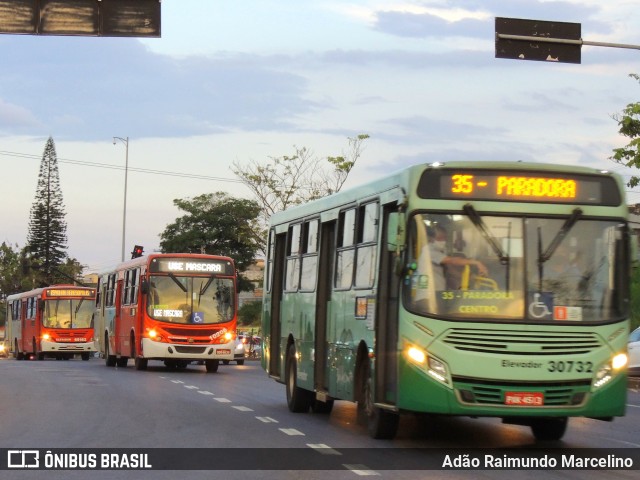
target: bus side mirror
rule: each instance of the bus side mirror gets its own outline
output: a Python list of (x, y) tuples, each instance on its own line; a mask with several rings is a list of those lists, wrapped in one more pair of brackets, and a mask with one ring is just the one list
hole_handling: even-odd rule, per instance
[(145, 278), (143, 278), (141, 282), (141, 290), (143, 294), (148, 294), (149, 292), (149, 283), (147, 279)]
[(638, 257), (639, 253), (638, 234), (633, 230), (630, 235), (630, 246), (631, 266), (635, 269), (640, 266), (640, 258)]

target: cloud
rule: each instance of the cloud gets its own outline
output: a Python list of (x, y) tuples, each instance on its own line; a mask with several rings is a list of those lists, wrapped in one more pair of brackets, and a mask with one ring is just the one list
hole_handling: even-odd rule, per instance
[(0, 134), (5, 131), (12, 130), (19, 133), (27, 131), (35, 127), (39, 127), (36, 117), (27, 109), (21, 106), (7, 102), (0, 98)]
[(0, 81), (3, 86), (4, 103), (0, 104), (0, 112), (19, 121), (0, 121), (0, 128), (5, 135), (19, 133), (28, 124), (33, 135), (54, 133), (57, 139), (92, 140), (111, 136), (116, 132), (127, 132), (130, 137), (185, 136), (237, 129), (260, 130), (293, 128), (292, 118), (310, 111), (315, 106), (304, 99), (307, 81), (302, 76), (277, 70), (266, 63), (241, 57), (197, 57), (173, 58), (152, 53), (136, 40), (103, 38), (47, 37), (45, 42), (42, 37), (8, 36), (0, 39), (0, 46), (4, 53)]
[(521, 18), (560, 22), (580, 23), (588, 21), (589, 32), (610, 34), (614, 30), (611, 25), (598, 19), (600, 7), (563, 1), (548, 2), (536, 1), (472, 0), (449, 2), (449, 9), (439, 7), (439, 3), (429, 2), (418, 2), (424, 7), (423, 11), (401, 9), (375, 11), (374, 16), (373, 29), (391, 35), (402, 37), (430, 38), (463, 37), (481, 39), (493, 39), (495, 17)]

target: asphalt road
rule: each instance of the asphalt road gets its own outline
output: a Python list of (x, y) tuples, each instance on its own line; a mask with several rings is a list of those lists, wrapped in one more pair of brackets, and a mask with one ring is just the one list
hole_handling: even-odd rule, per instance
[[(163, 470), (115, 470), (99, 471), (41, 470), (0, 472), (2, 479), (83, 479), (88, 478), (123, 479), (257, 478), (354, 479), (363, 476), (380, 476), (384, 478), (509, 478), (564, 479), (607, 478), (636, 479), (639, 471), (583, 469), (549, 470), (462, 470), (433, 468), (433, 462), (440, 462), (444, 451), (454, 458), (459, 449), (472, 449), (481, 456), (496, 449), (542, 449), (555, 454), (590, 448), (630, 449), (619, 451), (640, 452), (640, 392), (635, 384), (629, 391), (627, 416), (609, 423), (586, 419), (572, 419), (564, 439), (558, 442), (535, 443), (529, 428), (502, 424), (499, 419), (484, 419), (402, 416), (398, 436), (392, 441), (372, 440), (356, 419), (356, 406), (349, 402), (337, 401), (331, 414), (293, 414), (287, 409), (284, 386), (268, 378), (257, 362), (248, 362), (243, 366), (221, 365), (217, 373), (206, 373), (204, 366), (189, 366), (185, 371), (167, 371), (161, 363), (151, 362), (147, 371), (137, 371), (133, 368), (106, 367), (101, 359), (58, 361), (20, 361), (0, 358), (0, 449), (52, 451), (91, 452), (99, 455), (117, 448), (136, 453), (150, 452), (150, 461)], [(183, 466), (190, 455), (202, 459), (202, 471), (169, 470), (174, 463)], [(438, 455), (430, 455), (419, 449), (428, 449)]]

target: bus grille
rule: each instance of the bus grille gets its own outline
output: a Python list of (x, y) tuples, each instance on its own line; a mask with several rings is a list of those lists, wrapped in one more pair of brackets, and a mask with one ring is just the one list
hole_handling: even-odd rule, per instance
[(527, 383), (514, 382), (510, 383), (483, 381), (474, 382), (470, 379), (454, 379), (454, 385), (464, 403), (488, 405), (504, 405), (505, 392), (514, 391), (532, 391), (544, 393), (544, 406), (574, 406), (583, 404), (590, 386), (590, 380), (582, 380), (569, 382), (551, 383)]
[(458, 350), (480, 353), (488, 353), (518, 355), (570, 355), (587, 354), (602, 346), (600, 340), (594, 333), (586, 332), (534, 332), (468, 329), (451, 329), (442, 341)]
[(182, 346), (178, 346), (174, 345), (174, 347), (177, 353), (188, 354), (202, 354), (206, 351), (206, 347), (196, 347)]
[(220, 329), (199, 329), (172, 327), (162, 327), (168, 334), (176, 336), (193, 337), (209, 337), (214, 334), (220, 331)]

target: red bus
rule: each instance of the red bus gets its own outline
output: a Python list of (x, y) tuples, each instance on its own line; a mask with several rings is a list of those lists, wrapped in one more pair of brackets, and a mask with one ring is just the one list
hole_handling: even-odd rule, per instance
[(136, 370), (146, 370), (149, 360), (160, 360), (170, 369), (182, 369), (192, 362), (205, 363), (207, 372), (217, 372), (220, 360), (233, 360), (236, 333), (237, 311), (236, 271), (233, 260), (227, 257), (196, 254), (153, 254), (123, 262), (114, 269), (100, 275), (95, 316), (95, 344), (108, 366), (126, 367), (129, 359), (133, 359)]
[(7, 296), (7, 325), (6, 340), (13, 355), (17, 360), (28, 359), (33, 355), (38, 361), (48, 357), (67, 360), (78, 352), (84, 360), (88, 360), (95, 350), (94, 346), (92, 317), (95, 307), (96, 289), (69, 285), (55, 285)]

